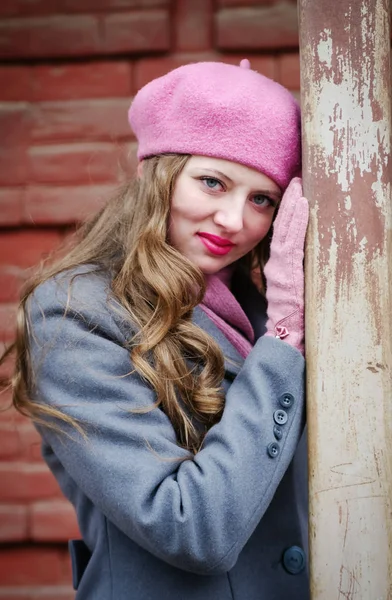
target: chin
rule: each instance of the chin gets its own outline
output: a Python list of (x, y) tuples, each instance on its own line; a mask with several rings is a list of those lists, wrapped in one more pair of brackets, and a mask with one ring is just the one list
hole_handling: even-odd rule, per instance
[(213, 275), (217, 273), (223, 269), (224, 268), (230, 265), (233, 261), (222, 262), (216, 261), (213, 263), (209, 262), (208, 265), (205, 261), (203, 264), (196, 264), (205, 275)]

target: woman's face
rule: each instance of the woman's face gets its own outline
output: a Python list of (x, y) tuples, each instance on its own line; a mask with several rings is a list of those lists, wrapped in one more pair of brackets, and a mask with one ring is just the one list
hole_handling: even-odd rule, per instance
[(255, 247), (267, 234), (271, 225), (274, 213), (281, 197), (280, 188), (271, 179), (257, 171), (242, 165), (226, 160), (197, 156), (192, 156), (177, 179), (171, 203), (171, 210), (168, 236), (171, 244), (206, 274), (214, 274), (245, 255)]

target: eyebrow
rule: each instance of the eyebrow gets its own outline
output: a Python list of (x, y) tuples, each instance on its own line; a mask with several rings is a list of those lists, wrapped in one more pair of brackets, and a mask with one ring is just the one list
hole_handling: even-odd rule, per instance
[(210, 173), (215, 174), (224, 179), (225, 179), (231, 183), (233, 183), (233, 181), (229, 176), (218, 170), (205, 168), (207, 169), (200, 169), (202, 170)]
[[(218, 170), (206, 168), (198, 167), (197, 169), (201, 171), (206, 172), (217, 175), (219, 177), (226, 180), (230, 183), (234, 183), (232, 179), (229, 176)], [(258, 189), (257, 191), (258, 193), (272, 196), (278, 200), (281, 200), (283, 194), (279, 191), (275, 191), (267, 189)]]

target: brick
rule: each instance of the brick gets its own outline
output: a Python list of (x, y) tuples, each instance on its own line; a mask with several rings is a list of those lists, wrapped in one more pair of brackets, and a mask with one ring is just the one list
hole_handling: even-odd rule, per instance
[(8, 19), (0, 21), (0, 58), (6, 58), (23, 57), (29, 54), (31, 44), (29, 27), (23, 19)]
[(297, 9), (296, 5), (282, 2), (271, 6), (251, 8), (241, 8), (223, 9), (217, 12), (215, 20), (217, 47), (221, 49), (230, 50), (250, 49), (254, 51), (260, 49), (278, 49), (291, 47), (298, 48), (298, 32)]
[(4, 505), (0, 504), (0, 543), (23, 541), (28, 539), (28, 509), (26, 505)]
[(24, 502), (59, 497), (62, 495), (59, 487), (54, 477), (47, 467), (44, 463), (38, 463), (4, 462), (0, 462), (0, 480), (6, 484), (0, 487), (0, 503), (8, 503), (14, 501), (19, 501)]
[[(28, 171), (28, 166), (27, 145), (23, 143), (18, 144), (17, 142), (13, 144), (2, 143), (0, 147), (0, 185), (5, 187), (12, 186), (25, 185)], [(14, 218), (10, 212), (10, 205), (7, 209), (8, 217)], [(6, 199), (3, 194), (3, 200), (5, 204), (7, 203)], [(0, 221), (2, 221), (3, 215), (0, 216)], [(1, 130), (0, 132), (0, 140), (5, 138), (1, 138)], [(4, 218), (8, 218), (6, 214)], [(11, 223), (3, 223), (6, 224), (13, 224)]]
[[(257, 55), (253, 56), (249, 56), (247, 57), (250, 61), (252, 69), (268, 77), (276, 80), (278, 72), (277, 70), (276, 59), (275, 57), (270, 55), (258, 56)], [(241, 60), (244, 58), (243, 54), (233, 54), (227, 55), (223, 55), (222, 61), (226, 63), (235, 65), (239, 65)]]
[(34, 18), (14, 18), (0, 21), (0, 58), (39, 58), (94, 55), (100, 51), (99, 25), (97, 17), (87, 15), (67, 16), (63, 15), (59, 16), (53, 16)]
[[(136, 91), (152, 80), (163, 75), (172, 70), (181, 66), (192, 63), (202, 61), (215, 61), (238, 65), (243, 57), (243, 54), (227, 54), (212, 52), (206, 52), (204, 53), (185, 53), (173, 54), (168, 57), (158, 58), (146, 58), (136, 61), (134, 70), (135, 78), (135, 91)], [(272, 56), (251, 56), (250, 59), (252, 68), (269, 77), (275, 78), (277, 73), (276, 66), (276, 59)]]
[(110, 141), (118, 139), (132, 139), (133, 135), (128, 123), (127, 116), (130, 100), (126, 99), (97, 99), (93, 100), (78, 100), (66, 102), (47, 102), (36, 104), (32, 111), (32, 138), (34, 142), (51, 143), (86, 141)]
[[(15, 423), (16, 420), (13, 414), (15, 411), (12, 404), (12, 393), (9, 387), (7, 389), (3, 389), (0, 394), (0, 423)], [(6, 375), (4, 374), (6, 370), (2, 365), (0, 369), (0, 374), (1, 382), (2, 386), (7, 384), (9, 380), (8, 373)], [(2, 353), (5, 348), (4, 344), (0, 342), (0, 353)]]
[(113, 193), (115, 189), (115, 185), (101, 185), (97, 186), (89, 185), (84, 186), (69, 186), (65, 187), (35, 186), (28, 189), (26, 195), (26, 220), (30, 219), (34, 223), (42, 225), (55, 224), (65, 224), (74, 223), (83, 220), (97, 212)]
[(117, 182), (119, 178), (119, 165), (126, 160), (124, 156), (127, 152), (127, 147), (119, 144), (103, 143), (92, 143), (88, 144), (70, 144), (54, 146), (42, 146), (30, 148), (30, 169), (29, 178), (31, 182), (38, 183), (70, 184), (87, 183), (94, 184), (98, 183)]
[(14, 340), (16, 328), (16, 322), (17, 304), (0, 304), (0, 340), (3, 342), (10, 342)]
[[(0, 188), (0, 226), (13, 226), (21, 224), (23, 219), (23, 212), (24, 192), (24, 188)], [(1, 288), (0, 290), (0, 299), (1, 297)]]
[(30, 117), (28, 104), (24, 103), (0, 103), (0, 134), (2, 145), (8, 145), (18, 144), (29, 140), (30, 132)]
[(300, 90), (300, 64), (299, 53), (294, 54), (283, 54), (278, 58), (278, 62), (279, 82), (286, 87), (291, 90)]
[(61, 241), (61, 237), (58, 231), (41, 231), (37, 229), (33, 231), (5, 231), (0, 234), (0, 266), (14, 266), (27, 268), (37, 264), (40, 260), (48, 256), (52, 250), (56, 248)]
[(91, 11), (98, 12), (96, 11), (107, 12), (114, 11), (123, 9), (127, 10), (134, 9), (145, 9), (170, 7), (171, 3), (171, 0), (83, 0), (82, 4), (79, 0), (59, 0), (65, 9), (71, 11), (80, 11), (84, 12)]
[(25, 184), (27, 169), (27, 157), (26, 150), (28, 142), (30, 138), (30, 128), (31, 122), (27, 104), (23, 104), (1, 103), (0, 108), (0, 185), (4, 186), (11, 185)]
[(32, 80), (32, 70), (30, 67), (18, 66), (0, 66), (0, 101), (27, 101), (31, 100)]
[(81, 537), (80, 531), (78, 526), (74, 508), (68, 500), (58, 500), (39, 502), (29, 505), (29, 529), (31, 539), (38, 542), (65, 542), (69, 539)]
[(20, 431), (16, 423), (17, 422), (0, 422), (0, 458), (1, 460), (13, 458), (19, 458), (22, 453), (21, 449), (22, 441), (20, 435)]
[[(73, 100), (90, 98), (129, 97), (132, 91), (132, 64), (124, 61), (114, 61), (112, 62), (100, 62), (53, 66), (43, 65), (32, 68), (33, 80), (32, 98), (36, 101)], [(0, 68), (0, 83), (2, 77)]]
[(42, 463), (44, 462), (42, 455), (42, 441), (38, 433), (34, 428), (35, 433), (31, 432), (30, 437), (30, 443), (25, 445), (25, 459), (31, 462), (35, 462)]
[(36, 547), (32, 546), (22, 547), (18, 547), (4, 548), (0, 550), (0, 579), (2, 586), (52, 585), (61, 584), (68, 584), (71, 580), (71, 573), (69, 557), (66, 547)]
[(42, 461), (41, 454), (41, 439), (31, 420), (26, 419), (23, 421), (16, 420), (13, 422), (0, 422), (0, 460), (21, 459)]
[(0, 302), (7, 303), (18, 302), (21, 288), (25, 280), (25, 271), (19, 268), (5, 265), (0, 267)]
[(0, 4), (0, 15), (9, 17), (16, 16), (14, 17), (29, 15), (34, 15), (49, 14), (54, 12), (58, 12), (58, 2), (55, 4), (49, 0), (34, 0), (34, 3), (29, 0), (3, 0)]
[[(1, 408), (0, 411), (0, 423), (14, 426), (18, 424), (25, 424), (31, 421), (30, 419), (20, 413), (12, 406), (10, 389), (5, 392), (0, 394), (0, 404)], [(4, 403), (3, 400), (3, 395), (4, 397)], [(8, 407), (5, 409), (6, 405)]]
[[(13, 414), (14, 410), (12, 406), (12, 396), (11, 391), (8, 387), (8, 389), (2, 389), (0, 393), (0, 423), (13, 423), (14, 419)], [(3, 384), (3, 379), (5, 379), (4, 373), (4, 369), (2, 366), (0, 375), (2, 386)], [(0, 344), (0, 356), (5, 348), (5, 344)], [(4, 380), (4, 386), (6, 383)]]
[(8, 586), (4, 588), (0, 588), (0, 596), (1, 600), (75, 600), (75, 592), (73, 591), (71, 586), (61, 585), (63, 586), (44, 586), (32, 587), (31, 585), (27, 586), (20, 586)]
[(199, 0), (196, 2), (193, 0), (177, 0), (175, 16), (175, 48), (180, 51), (201, 51), (210, 49), (212, 46), (212, 32), (213, 4), (212, 0)]
[[(12, 406), (12, 398), (11, 391), (8, 387), (8, 389), (2, 390), (0, 396), (0, 408), (1, 406), (0, 414), (3, 419), (6, 419), (10, 416), (15, 412)], [(13, 375), (15, 363), (15, 359), (14, 355), (9, 355), (0, 366), (0, 381), (9, 381), (10, 377)], [(1, 357), (9, 346), (10, 345), (5, 343), (0, 340), (0, 355)]]
[(106, 53), (110, 53), (129, 52), (134, 53), (169, 50), (170, 46), (170, 25), (169, 12), (162, 10), (152, 10), (148, 11), (135, 11), (124, 13), (115, 13), (102, 17), (103, 34), (102, 51)]
[(49, 14), (67, 12), (95, 12), (102, 11), (107, 12), (111, 10), (124, 9), (129, 9), (165, 7), (170, 6), (170, 0), (83, 0), (83, 3), (78, 0), (56, 0), (56, 3), (51, 0), (21, 0), (3, 0), (0, 4), (0, 16), (44, 15)]
[[(235, 7), (248, 7), (266, 5), (270, 5), (275, 4), (278, 0), (217, 0), (217, 6), (222, 8)], [(285, 0), (296, 4), (297, 0)]]

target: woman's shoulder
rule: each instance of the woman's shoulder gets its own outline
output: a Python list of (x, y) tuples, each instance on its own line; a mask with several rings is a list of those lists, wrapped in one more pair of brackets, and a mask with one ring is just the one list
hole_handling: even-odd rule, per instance
[(63, 317), (68, 315), (72, 318), (80, 318), (88, 321), (92, 326), (96, 324), (110, 321), (121, 328), (130, 326), (130, 320), (124, 309), (112, 293), (111, 283), (112, 278), (110, 273), (92, 264), (87, 264), (62, 271), (45, 280), (35, 288), (30, 297), (28, 303), (31, 321), (49, 316), (56, 316)]
[(111, 279), (109, 273), (102, 270), (92, 264), (85, 264), (69, 269), (60, 272), (46, 279), (35, 288), (31, 295), (31, 304), (39, 303), (42, 307), (46, 307), (62, 305), (82, 309), (84, 305), (94, 308), (107, 304), (110, 294), (110, 285)]

